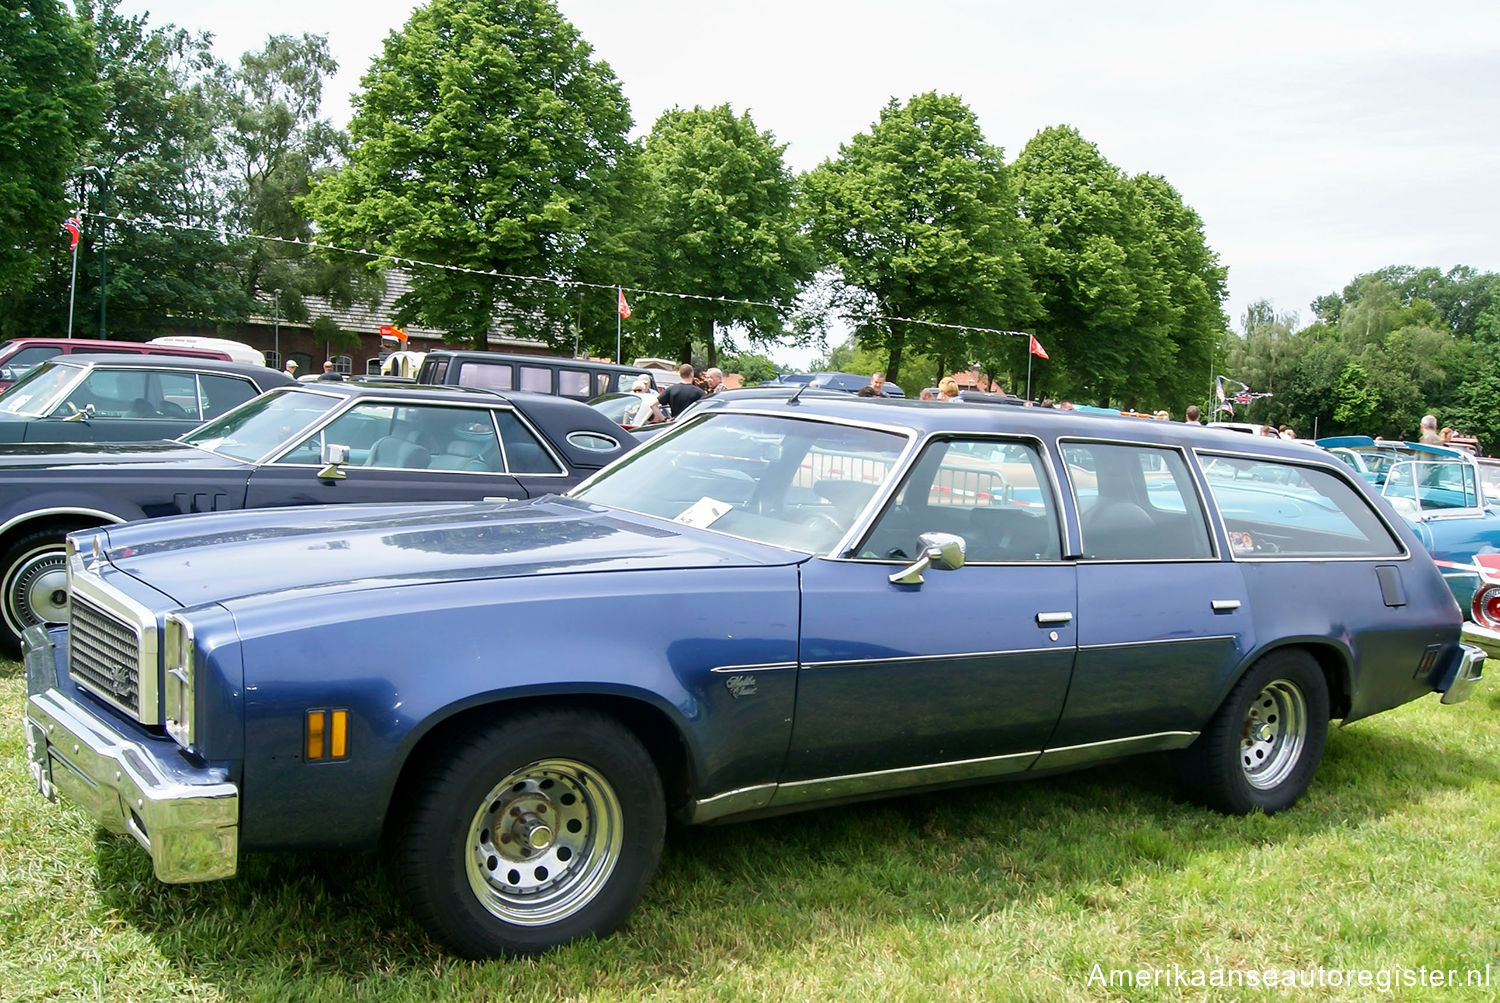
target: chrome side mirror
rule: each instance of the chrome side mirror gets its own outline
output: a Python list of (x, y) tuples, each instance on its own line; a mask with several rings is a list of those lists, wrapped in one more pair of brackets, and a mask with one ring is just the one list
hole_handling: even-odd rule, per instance
[(325, 443), (321, 452), (321, 461), (324, 465), (317, 475), (319, 479), (330, 480), (345, 479), (347, 475), (342, 468), (348, 461), (350, 451), (348, 445), (333, 443)]
[(924, 582), (923, 572), (933, 566), (941, 570), (954, 570), (964, 565), (966, 544), (962, 536), (948, 533), (932, 532), (918, 535), (922, 552), (916, 561), (904, 569), (888, 576), (892, 584), (917, 585)]
[(86, 404), (84, 408), (80, 410), (70, 400), (66, 405), (70, 410), (71, 414), (63, 420), (69, 422), (75, 422), (86, 421), (95, 417), (96, 412), (95, 405), (91, 403)]

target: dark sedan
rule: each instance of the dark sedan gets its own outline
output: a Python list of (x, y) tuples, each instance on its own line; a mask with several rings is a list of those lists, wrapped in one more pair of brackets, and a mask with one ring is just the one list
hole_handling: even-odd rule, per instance
[(295, 382), (284, 373), (261, 366), (203, 358), (180, 358), (160, 355), (78, 354), (58, 356), (39, 365), (0, 395), (0, 442), (40, 442), (135, 441), (175, 438), (271, 388)]
[(255, 399), (173, 442), (0, 445), (0, 600), (4, 621), (0, 642), (18, 652), (20, 634), (30, 624), (61, 620), (67, 601), (63, 538), (71, 530), (165, 515), (338, 502), (427, 501), (533, 497), (566, 490), (636, 444), (636, 440), (584, 404), (547, 395), (365, 383), (316, 383), (282, 388)]

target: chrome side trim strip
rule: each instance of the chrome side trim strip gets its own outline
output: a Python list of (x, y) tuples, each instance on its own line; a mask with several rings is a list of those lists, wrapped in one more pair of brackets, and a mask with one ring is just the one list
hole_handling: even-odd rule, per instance
[(901, 768), (857, 774), (789, 782), (779, 785), (771, 802), (774, 807), (797, 805), (873, 793), (899, 790), (941, 783), (982, 779), (1025, 771), (1036, 761), (1039, 753), (1033, 751), (999, 756)]
[(779, 671), (794, 670), (798, 669), (798, 663), (794, 661), (784, 662), (717, 666), (710, 669), (710, 673), (717, 673), (721, 674), (770, 671)]
[(733, 790), (694, 802), (689, 815), (690, 823), (697, 824), (766, 807), (771, 803), (777, 784), (770, 783)]
[(1171, 731), (1056, 748), (1043, 751), (1036, 764), (1036, 769), (1042, 769), (1078, 765), (1115, 756), (1184, 748), (1192, 743), (1201, 732), (1195, 731)]
[(832, 668), (889, 663), (938, 662), (974, 658), (983, 658), (1001, 656), (1053, 653), (1068, 645), (1010, 649), (999, 651), (977, 651), (959, 652), (936, 655), (925, 655), (891, 656), (875, 658), (814, 661), (803, 661), (802, 669)]
[(1234, 640), (1237, 636), (1232, 633), (1222, 635), (1208, 635), (1174, 638), (1163, 638), (1159, 639), (1079, 645), (1079, 651), (1091, 651), (1106, 650), (1116, 648), (1132, 648), (1150, 645), (1162, 645)]

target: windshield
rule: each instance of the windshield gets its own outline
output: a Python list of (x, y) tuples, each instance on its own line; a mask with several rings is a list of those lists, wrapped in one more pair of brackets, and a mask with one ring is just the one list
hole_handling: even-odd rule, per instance
[(896, 474), (897, 461), (910, 439), (900, 433), (817, 420), (720, 411), (634, 454), (587, 487), (574, 492), (575, 497), (786, 548), (815, 553), (827, 552), (847, 534), (871, 501)]
[(53, 365), (48, 362), (31, 370), (20, 380), (0, 395), (0, 412), (28, 417), (41, 417), (52, 413), (85, 371), (82, 367)]
[(255, 461), (266, 456), (336, 408), (345, 398), (289, 388), (278, 388), (256, 398), (183, 436), (180, 441), (237, 459)]

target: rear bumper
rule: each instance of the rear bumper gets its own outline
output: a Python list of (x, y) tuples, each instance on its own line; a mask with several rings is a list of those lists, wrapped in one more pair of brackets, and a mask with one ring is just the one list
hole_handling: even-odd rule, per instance
[[(1482, 678), (1483, 664), (1490, 648), (1476, 645), (1470, 639), (1470, 626), (1475, 626), (1466, 621), (1462, 633), (1462, 639), (1465, 643), (1461, 645), (1461, 656), (1451, 679), (1442, 691), (1441, 703), (1454, 704), (1468, 699), (1474, 687)], [(1500, 633), (1489, 631), (1496, 643), (1500, 643)]]
[(58, 660), (62, 655), (45, 630), (34, 626), (23, 637), (27, 674), (26, 733), (30, 769), (40, 792), (55, 802), (60, 796), (74, 803), (110, 831), (133, 836), (150, 853), (157, 879), (171, 884), (233, 877), (238, 866), (239, 798), (237, 787), (218, 770), (197, 768), (186, 760), (172, 739), (125, 731), (121, 723), (58, 688)]

